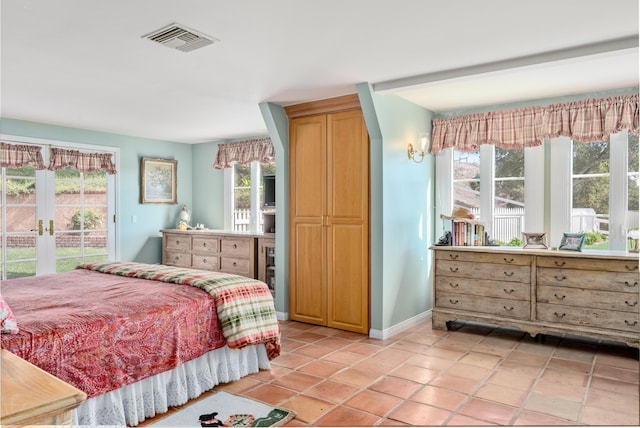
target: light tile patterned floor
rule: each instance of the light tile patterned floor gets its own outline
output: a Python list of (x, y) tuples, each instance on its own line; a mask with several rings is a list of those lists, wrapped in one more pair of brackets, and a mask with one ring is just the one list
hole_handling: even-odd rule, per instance
[(281, 323), (283, 338), (283, 354), (272, 362), (272, 370), (249, 376), (239, 381), (217, 387), (265, 402), (293, 409), (299, 414), (288, 426), (394, 426), (413, 425), (424, 426), (535, 425), (640, 425), (640, 386), (638, 349), (613, 344), (592, 342), (582, 338), (562, 338), (548, 335), (539, 341), (517, 331), (473, 324), (455, 324), (450, 331), (432, 330), (429, 322), (383, 341), (371, 339), (366, 336), (328, 328), (287, 321)]

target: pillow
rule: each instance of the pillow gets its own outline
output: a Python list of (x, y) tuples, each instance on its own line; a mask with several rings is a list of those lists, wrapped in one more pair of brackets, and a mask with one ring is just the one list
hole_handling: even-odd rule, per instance
[(16, 320), (8, 304), (4, 300), (0, 295), (0, 329), (1, 333), (17, 334), (19, 330), (18, 329)]

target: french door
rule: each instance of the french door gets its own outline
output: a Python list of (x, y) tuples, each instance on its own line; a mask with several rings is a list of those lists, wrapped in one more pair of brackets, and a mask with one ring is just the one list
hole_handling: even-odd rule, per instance
[[(57, 171), (41, 170), (28, 166), (20, 168), (1, 168), (0, 231), (1, 238), (0, 257), (1, 280), (29, 276), (68, 271), (75, 269), (77, 265), (84, 262), (116, 259), (115, 206), (115, 176), (104, 173), (82, 173), (69, 168)], [(43, 146), (42, 153), (48, 166), (48, 147)]]

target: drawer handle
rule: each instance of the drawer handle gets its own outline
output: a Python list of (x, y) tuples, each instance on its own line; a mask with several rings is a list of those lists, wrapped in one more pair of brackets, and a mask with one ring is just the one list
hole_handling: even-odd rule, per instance
[(453, 299), (449, 299), (449, 302), (452, 304), (458, 304), (459, 302), (460, 301), (456, 299), (455, 302)]
[(235, 262), (233, 262), (233, 266), (236, 267), (237, 265), (237, 263)]
[(633, 265), (629, 266), (630, 265), (625, 265), (625, 268), (629, 271), (636, 271), (638, 270), (638, 266), (637, 265)]
[(506, 290), (508, 289), (503, 289), (506, 294), (511, 294), (515, 291), (514, 289)]
[(176, 261), (180, 260), (180, 256), (175, 256), (174, 259), (174, 261)]
[(454, 283), (449, 283), (450, 287), (454, 288), (458, 288), (459, 286), (459, 284), (458, 283), (452, 284)]
[(178, 240), (176, 240), (176, 245), (179, 245), (180, 243), (180, 241)]
[(628, 281), (625, 281), (625, 285), (629, 287), (635, 287), (639, 284), (638, 283), (637, 281), (633, 283), (629, 283)]
[(558, 294), (554, 294), (554, 295), (557, 299), (562, 300), (566, 298), (566, 296), (564, 295), (559, 296)]
[(510, 277), (514, 275), (514, 272), (505, 272), (507, 271), (503, 272), (505, 276)]
[(206, 241), (205, 243), (204, 241), (202, 244), (203, 247), (206, 247), (207, 245)]
[(629, 326), (634, 326), (638, 324), (638, 322), (636, 321), (631, 322), (627, 320), (625, 320), (625, 323)]
[(564, 261), (554, 261), (554, 264), (559, 267), (563, 266), (567, 263)]
[(457, 267), (453, 268), (451, 267), (449, 268), (451, 272), (458, 272), (459, 268)]
[(625, 304), (630, 307), (633, 307), (637, 305), (638, 303), (637, 301), (632, 303), (629, 303), (629, 301), (625, 301)]
[(514, 310), (514, 307), (506, 308), (508, 307), (504, 306), (503, 307), (506, 311), (510, 311), (509, 312)]
[(559, 314), (558, 312), (554, 312), (554, 314), (556, 317), (563, 318), (566, 316), (566, 313)]
[(558, 281), (562, 281), (566, 279), (566, 276), (562, 275), (563, 276), (555, 275), (554, 278)]
[(511, 263), (515, 260), (513, 258), (509, 259), (508, 260), (506, 257), (502, 259), (507, 263)]
[(207, 263), (207, 259), (205, 258), (203, 258), (203, 263)]
[(238, 248), (237, 244), (233, 244), (233, 248), (236, 249)]
[(449, 257), (454, 260), (457, 260), (459, 256), (458, 254), (449, 254)]

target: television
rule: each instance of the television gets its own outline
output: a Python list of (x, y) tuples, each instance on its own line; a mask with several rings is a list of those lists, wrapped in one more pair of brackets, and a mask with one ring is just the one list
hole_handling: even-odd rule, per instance
[(263, 177), (263, 207), (276, 207), (276, 195), (275, 184), (276, 178), (275, 174), (265, 174)]

